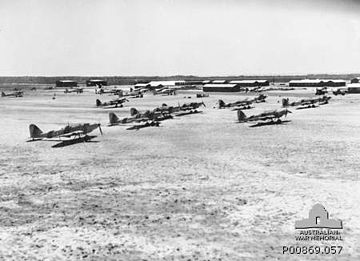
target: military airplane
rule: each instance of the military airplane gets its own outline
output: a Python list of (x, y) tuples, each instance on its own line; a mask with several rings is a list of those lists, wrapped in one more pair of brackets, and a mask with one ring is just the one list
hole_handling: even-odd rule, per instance
[(3, 92), (1, 92), (1, 97), (23, 97), (23, 91), (15, 91), (11, 93), (7, 93), (7, 94)]
[(70, 89), (66, 88), (64, 92), (65, 93), (79, 93), (77, 94), (82, 93), (83, 93), (83, 88), (78, 88)]
[(264, 112), (257, 115), (253, 115), (248, 117), (245, 114), (242, 110), (237, 110), (237, 115), (239, 123), (249, 122), (256, 121), (258, 122), (255, 126), (269, 125), (274, 124), (280, 124), (284, 122), (282, 120), (281, 122), (281, 117), (285, 116), (286, 117), (288, 113), (292, 112), (286, 109), (281, 109), (283, 110), (276, 110)]
[(95, 94), (100, 94), (100, 95), (104, 94), (108, 94), (106, 93), (111, 94), (118, 95), (121, 91), (122, 90), (114, 88), (112, 89), (105, 89), (101, 87), (100, 87), (96, 89), (95, 90)]
[(113, 106), (115, 108), (119, 107), (123, 107), (123, 103), (128, 102), (129, 101), (125, 98), (117, 98), (119, 99), (115, 99), (107, 102), (101, 102), (98, 98), (96, 101), (96, 106), (99, 107), (109, 107)]
[(327, 87), (322, 87), (324, 88), (317, 88), (315, 94), (316, 95), (326, 95), (324, 94), (328, 93)]
[(299, 101), (289, 103), (289, 98), (283, 99), (282, 100), (282, 106), (285, 107), (298, 107), (295, 109), (301, 109), (314, 108), (318, 106), (319, 105), (323, 105), (328, 103), (331, 98), (332, 97), (326, 96), (324, 96), (319, 98), (303, 99)]
[(156, 95), (176, 95), (176, 90), (174, 89), (168, 88), (164, 87), (166, 88), (162, 88), (153, 90), (153, 94)]
[[(204, 102), (199, 103), (193, 102), (191, 103), (186, 103), (181, 106), (168, 106), (164, 104), (160, 107), (156, 108), (152, 111), (148, 110), (142, 113), (135, 108), (130, 108), (130, 113), (131, 117), (128, 117), (121, 119), (118, 118), (115, 113), (109, 113), (109, 126), (124, 124), (132, 123), (145, 122), (157, 122), (173, 118), (172, 113), (176, 116), (181, 116), (189, 114), (198, 113), (197, 109), (201, 106), (205, 106)], [(156, 126), (154, 125), (147, 125), (150, 126)]]
[(81, 142), (87, 142), (97, 136), (88, 136), (87, 134), (93, 131), (98, 128), (102, 136), (103, 133), (101, 129), (100, 124), (96, 123), (94, 124), (86, 123), (84, 124), (77, 124), (71, 125), (69, 124), (63, 128), (59, 130), (52, 130), (48, 132), (44, 133), (39, 127), (34, 124), (29, 124), (30, 137), (30, 141), (38, 141), (42, 140), (55, 141), (61, 141), (60, 143), (53, 146), (54, 147), (60, 147), (70, 145)]
[(109, 113), (109, 126), (121, 125), (130, 123), (151, 122), (157, 122), (162, 121), (168, 119), (172, 119), (173, 117), (172, 116), (167, 114), (157, 113), (149, 111), (147, 111), (143, 113), (138, 113), (134, 115), (130, 115), (132, 116), (120, 119), (118, 117), (115, 113)]
[(250, 99), (246, 99), (238, 101), (231, 103), (227, 103), (227, 104), (222, 100), (220, 99), (218, 102), (218, 109), (227, 108), (235, 107), (235, 110), (250, 109), (251, 107), (252, 109), (251, 104), (256, 103), (265, 102), (265, 100), (267, 96), (263, 94), (260, 94), (259, 96), (249, 100)]
[(124, 91), (120, 90), (119, 91), (117, 94), (120, 97), (137, 98), (143, 98), (143, 94), (141, 90), (135, 90), (135, 91), (131, 89), (129, 92)]
[(333, 93), (335, 96), (338, 95), (345, 95), (346, 94), (346, 90), (342, 89), (337, 89), (333, 91)]
[(184, 112), (187, 112), (185, 113), (187, 114), (198, 113), (197, 109), (202, 106), (206, 107), (205, 103), (203, 102), (193, 102), (189, 103), (184, 103), (183, 105), (173, 106), (169, 106), (166, 104), (161, 104), (163, 105), (159, 107), (154, 109), (154, 111), (158, 112), (167, 113), (165, 114), (178, 113), (183, 112), (182, 114), (176, 114), (176, 116), (180, 116), (185, 115)]

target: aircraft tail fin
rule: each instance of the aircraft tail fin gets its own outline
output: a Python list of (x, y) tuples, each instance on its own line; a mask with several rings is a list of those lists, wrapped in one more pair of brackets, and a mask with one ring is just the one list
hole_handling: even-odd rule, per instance
[(42, 133), (41, 129), (34, 124), (31, 124), (29, 125), (30, 137), (34, 139), (35, 138), (39, 138), (43, 132)]
[(3, 92), (1, 92), (1, 97), (5, 97), (7, 95)]
[(136, 108), (131, 108), (130, 111), (130, 115), (133, 116), (137, 115), (139, 112)]
[(100, 100), (98, 99), (96, 99), (96, 106), (101, 106), (102, 104)]
[(284, 107), (288, 107), (289, 105), (289, 99), (287, 98), (283, 98), (282, 101), (282, 106)]
[(240, 122), (242, 122), (246, 120), (246, 118), (247, 118), (245, 114), (242, 110), (238, 110), (237, 113), (239, 123)]
[(218, 102), (219, 108), (225, 107), (225, 102), (223, 100), (219, 99)]
[(115, 113), (111, 112), (110, 114), (109, 112), (109, 121), (110, 125), (113, 125), (118, 123), (119, 122), (119, 118), (117, 117)]

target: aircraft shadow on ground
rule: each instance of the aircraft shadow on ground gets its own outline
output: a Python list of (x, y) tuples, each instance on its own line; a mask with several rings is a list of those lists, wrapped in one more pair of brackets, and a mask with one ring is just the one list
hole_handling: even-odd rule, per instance
[(278, 125), (285, 124), (292, 121), (288, 120), (284, 120), (282, 121), (274, 121), (258, 123), (250, 126), (248, 127), (258, 127), (270, 125)]
[(79, 143), (89, 142), (96, 143), (100, 141), (93, 141), (91, 140), (98, 136), (92, 135), (86, 135), (86, 136), (74, 139), (68, 140), (64, 140), (59, 143), (56, 144), (51, 147), (54, 148), (64, 147), (72, 145)]

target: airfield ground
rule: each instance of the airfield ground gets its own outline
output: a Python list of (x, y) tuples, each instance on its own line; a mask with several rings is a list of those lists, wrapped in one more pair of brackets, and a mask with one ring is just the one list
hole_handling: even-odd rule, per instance
[[(113, 96), (96, 96), (92, 88), (81, 94), (64, 94), (62, 90), (42, 90), (40, 86), (37, 91), (25, 90), (24, 98), (0, 98), (0, 260), (264, 260), (360, 260), (360, 95), (333, 96), (329, 104), (315, 109), (294, 111), (287, 116), (291, 123), (254, 128), (236, 122), (236, 111), (212, 109), (217, 99), (223, 98), (227, 103), (245, 97), (241, 94), (212, 94), (207, 98), (197, 99), (191, 92), (170, 96), (145, 95), (144, 99), (133, 99), (122, 108), (108, 110), (95, 107), (95, 99), (110, 100)], [(326, 243), (345, 247), (340, 255), (282, 255), (282, 245), (307, 245), (295, 241), (294, 221), (308, 217), (309, 209), (316, 203), (322, 203), (330, 213), (330, 218), (342, 219), (344, 225), (342, 242)], [(153, 108), (165, 103), (169, 105), (202, 100), (207, 105), (202, 114), (191, 115), (162, 122), (161, 126), (134, 131), (126, 130), (124, 126), (107, 127), (109, 111), (114, 111), (121, 117), (129, 116), (130, 106), (141, 110)], [(43, 130), (59, 129), (68, 123), (101, 122), (104, 134), (92, 142), (60, 148), (51, 148), (52, 142), (25, 142), (29, 136), (28, 125), (33, 122)], [(312, 96), (313, 91), (298, 90), (285, 92), (268, 92), (269, 100), (244, 113), (253, 114), (268, 109), (280, 108), (282, 96), (291, 100)], [(55, 91), (56, 100), (51, 99)]]

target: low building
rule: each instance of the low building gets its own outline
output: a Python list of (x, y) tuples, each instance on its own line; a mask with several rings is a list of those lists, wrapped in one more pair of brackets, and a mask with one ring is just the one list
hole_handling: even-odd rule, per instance
[(349, 84), (348, 87), (348, 93), (360, 93), (360, 83), (352, 83), (354, 84)]
[(97, 85), (103, 86), (107, 86), (107, 81), (105, 80), (95, 79), (91, 79), (86, 81), (86, 86), (99, 86)]
[(346, 86), (346, 81), (344, 80), (330, 80), (312, 79), (305, 79), (301, 80), (291, 80), (289, 83), (289, 87), (337, 87)]
[(235, 81), (230, 81), (231, 84), (237, 84), (241, 87), (254, 87), (265, 86), (269, 86), (270, 84), (268, 80), (233, 80)]
[(212, 83), (211, 82), (210, 80), (206, 80), (202, 81), (202, 83), (203, 85), (208, 84)]
[(240, 90), (240, 86), (237, 84), (205, 84), (203, 87), (203, 91), (206, 92), (239, 92)]
[(78, 85), (79, 84), (75, 81), (69, 80), (60, 80), (56, 81), (56, 87), (77, 87)]
[(215, 84), (226, 84), (229, 82), (226, 80), (213, 80), (212, 83)]
[(166, 87), (175, 86), (184, 85), (186, 84), (185, 81), (152, 81), (148, 83), (151, 85), (149, 86), (154, 87)]
[(149, 88), (151, 85), (148, 83), (138, 83), (134, 85), (134, 89)]
[(351, 83), (359, 83), (360, 81), (360, 77), (356, 77), (352, 79), (351, 78)]

